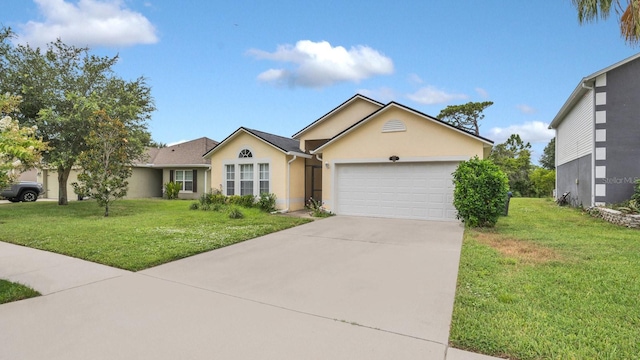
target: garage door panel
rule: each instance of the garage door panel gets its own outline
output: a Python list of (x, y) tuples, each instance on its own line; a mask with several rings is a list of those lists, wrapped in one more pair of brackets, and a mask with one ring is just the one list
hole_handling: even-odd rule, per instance
[(453, 185), (451, 179), (451, 174), (455, 169), (458, 163), (385, 163), (383, 164), (339, 164), (336, 168), (336, 212), (340, 214), (439, 220), (452, 220), (456, 218), (456, 212), (453, 206)]

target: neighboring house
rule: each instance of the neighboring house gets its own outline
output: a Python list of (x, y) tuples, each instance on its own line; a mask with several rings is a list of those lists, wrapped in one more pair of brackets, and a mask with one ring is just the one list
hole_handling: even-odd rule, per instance
[[(147, 148), (147, 160), (135, 164), (132, 169), (132, 176), (128, 179), (129, 187), (127, 198), (147, 198), (163, 196), (163, 187), (167, 182), (172, 181), (180, 183), (182, 187), (179, 197), (186, 199), (196, 199), (211, 188), (210, 181), (211, 176), (209, 162), (202, 158), (202, 154), (215, 146), (218, 142), (205, 137), (163, 148)], [(56, 169), (44, 169), (39, 172), (38, 181), (44, 184), (46, 198), (57, 198), (59, 193)], [(67, 184), (67, 193), (69, 198), (73, 198), (75, 194), (71, 184), (76, 181), (81, 169), (72, 169)]]
[(575, 206), (588, 206), (618, 203), (628, 200), (633, 192), (633, 182), (640, 177), (640, 54), (631, 57), (583, 78), (550, 124), (550, 128), (556, 130), (556, 189), (558, 196), (569, 191), (571, 204)]
[(220, 186), (223, 193), (229, 195), (258, 194), (262, 192), (276, 193), (278, 209), (291, 211), (303, 208), (310, 197), (321, 201), (327, 209), (337, 214), (435, 220), (455, 220), (456, 212), (452, 204), (453, 194), (452, 174), (459, 162), (475, 156), (486, 158), (492, 148), (492, 141), (452, 126), (435, 118), (395, 102), (384, 104), (361, 95), (356, 95), (295, 134), (291, 139), (241, 127), (203, 156), (211, 162), (212, 186)]
[(20, 181), (37, 181), (37, 177), (38, 171), (36, 168), (34, 168), (21, 173), (18, 179)]

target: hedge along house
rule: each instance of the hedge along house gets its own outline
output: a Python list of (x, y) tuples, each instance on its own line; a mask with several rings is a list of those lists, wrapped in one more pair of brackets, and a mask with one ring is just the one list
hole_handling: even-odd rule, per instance
[[(294, 135), (291, 139), (244, 128), (239, 129), (204, 156), (211, 160), (213, 183), (220, 182), (223, 193), (228, 195), (257, 194), (268, 187), (257, 184), (269, 179), (269, 192), (275, 193), (278, 198), (277, 208), (290, 211), (302, 209), (310, 197), (322, 202), (327, 209), (338, 214), (434, 220), (455, 220), (456, 212), (452, 204), (453, 192), (452, 174), (459, 162), (474, 157), (485, 158), (491, 150), (492, 141), (465, 131), (403, 105), (393, 102), (386, 105), (361, 95), (355, 95)], [(260, 168), (270, 171), (260, 175)]]
[(640, 99), (640, 53), (587, 76), (582, 79), (554, 118), (549, 127), (556, 130), (556, 188), (558, 195), (569, 192), (572, 206), (588, 206), (620, 203), (629, 199), (633, 193), (633, 181), (640, 178)]
[[(179, 198), (192, 199), (197, 198), (211, 187), (209, 183), (211, 175), (208, 162), (202, 158), (201, 154), (215, 146), (218, 142), (205, 137), (162, 148), (147, 148), (146, 160), (135, 163), (132, 169), (132, 176), (128, 179), (129, 187), (126, 198), (150, 198), (163, 196), (163, 188), (166, 183), (173, 180), (180, 183), (182, 188)], [(43, 183), (46, 198), (57, 198), (59, 190), (58, 185), (57, 170), (44, 168), (38, 172), (37, 181)], [(75, 167), (71, 172), (67, 184), (67, 190), (68, 198), (72, 200), (75, 195), (71, 184), (77, 181), (77, 176), (82, 170)]]

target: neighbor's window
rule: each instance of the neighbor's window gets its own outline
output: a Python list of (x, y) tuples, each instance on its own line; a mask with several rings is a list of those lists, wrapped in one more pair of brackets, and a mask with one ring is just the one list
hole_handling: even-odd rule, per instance
[(184, 191), (193, 191), (193, 171), (191, 170), (176, 170), (175, 173), (175, 182), (180, 183), (181, 185), (181, 190)]
[(269, 193), (269, 164), (263, 163), (259, 165), (259, 185), (260, 189), (259, 190), (260, 194), (265, 193)]
[(239, 154), (239, 158), (251, 158), (253, 157), (251, 151), (247, 149), (242, 149)]
[(234, 195), (235, 193), (235, 165), (226, 165), (226, 194), (227, 196)]
[(240, 195), (253, 195), (253, 164), (240, 164)]

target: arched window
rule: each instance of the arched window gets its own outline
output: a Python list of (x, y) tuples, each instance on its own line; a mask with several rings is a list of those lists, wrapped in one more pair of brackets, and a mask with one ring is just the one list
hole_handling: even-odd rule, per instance
[(239, 158), (252, 158), (252, 154), (250, 150), (246, 149), (242, 149), (239, 154)]

